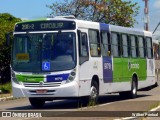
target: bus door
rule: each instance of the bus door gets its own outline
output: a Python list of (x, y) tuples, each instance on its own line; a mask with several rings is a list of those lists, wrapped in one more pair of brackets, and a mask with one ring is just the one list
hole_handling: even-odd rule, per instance
[(91, 79), (89, 75), (90, 75), (91, 69), (89, 64), (90, 64), (89, 60), (89, 56), (88, 41), (88, 29), (78, 29), (77, 33), (78, 35), (78, 53), (79, 51), (78, 55), (79, 53), (78, 59), (79, 57), (79, 85), (80, 87), (79, 92), (79, 96), (84, 96), (88, 95), (90, 90), (89, 81)]

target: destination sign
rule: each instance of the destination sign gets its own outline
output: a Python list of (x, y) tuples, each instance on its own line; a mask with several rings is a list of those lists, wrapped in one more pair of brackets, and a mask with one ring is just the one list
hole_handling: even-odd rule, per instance
[(74, 21), (55, 21), (51, 20), (53, 21), (36, 21), (30, 22), (18, 23), (15, 27), (15, 32), (19, 32), (34, 31), (47, 31), (62, 30), (74, 30), (76, 27), (76, 25)]

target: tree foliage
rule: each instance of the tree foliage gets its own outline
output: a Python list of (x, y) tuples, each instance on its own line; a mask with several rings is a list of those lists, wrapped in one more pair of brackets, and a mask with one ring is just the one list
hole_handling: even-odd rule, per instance
[(51, 10), (52, 8), (52, 13), (50, 15), (51, 17), (58, 16), (62, 16), (73, 15), (78, 19), (89, 20), (98, 22), (102, 22), (111, 24), (129, 27), (133, 27), (134, 23), (136, 22), (135, 18), (138, 14), (139, 7), (137, 3), (133, 3), (131, 0), (127, 1), (117, 0), (65, 0), (62, 2), (56, 2), (51, 4), (53, 5), (47, 5)]
[(15, 17), (7, 13), (0, 13), (0, 83), (4, 83), (10, 80), (10, 47), (11, 49), (10, 45), (8, 48), (5, 44), (6, 43), (5, 34), (13, 31), (15, 23), (19, 21), (21, 21), (21, 19)]

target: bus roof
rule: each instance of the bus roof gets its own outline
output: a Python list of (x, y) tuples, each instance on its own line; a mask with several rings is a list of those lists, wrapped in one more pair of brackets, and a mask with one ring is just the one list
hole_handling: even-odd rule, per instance
[(119, 32), (129, 34), (143, 35), (144, 35), (144, 31), (142, 30), (140, 30), (138, 29), (125, 27), (113, 25), (109, 25), (110, 27), (110, 31)]
[(152, 37), (152, 32), (146, 31), (144, 31), (144, 35), (148, 37)]
[(109, 31), (118, 32), (129, 34), (144, 35), (150, 37), (152, 36), (152, 33), (147, 31), (141, 30), (138, 29), (125, 27), (113, 25), (104, 23), (95, 22), (83, 20), (74, 19), (76, 18), (73, 16), (58, 16), (54, 18), (43, 18), (32, 20), (27, 20), (19, 22), (16, 24), (23, 23), (34, 22), (39, 21), (43, 21), (58, 20), (73, 21), (75, 21), (77, 25), (77, 28), (83, 28), (98, 29), (105, 30)]
[(40, 18), (40, 19), (28, 20), (24, 20), (16, 23), (16, 24), (29, 22), (33, 22), (40, 21), (47, 20), (47, 18)]

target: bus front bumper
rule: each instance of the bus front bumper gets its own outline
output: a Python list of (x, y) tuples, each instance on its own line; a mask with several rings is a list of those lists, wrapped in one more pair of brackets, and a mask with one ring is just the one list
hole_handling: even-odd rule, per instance
[(75, 81), (65, 84), (62, 85), (57, 87), (26, 87), (23, 85), (14, 83), (13, 81), (12, 84), (12, 89), (13, 97), (55, 97), (53, 98), (60, 97), (78, 97), (78, 89), (79, 91), (78, 87), (79, 87), (77, 82)]

